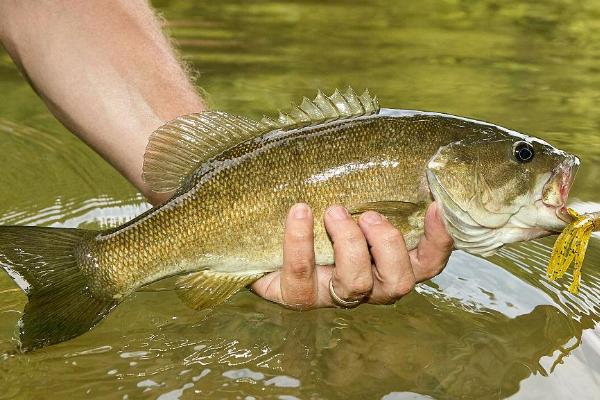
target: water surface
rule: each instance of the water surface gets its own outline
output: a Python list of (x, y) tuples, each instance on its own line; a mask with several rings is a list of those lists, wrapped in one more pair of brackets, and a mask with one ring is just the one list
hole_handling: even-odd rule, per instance
[[(3, 273), (0, 281), (0, 398), (186, 399), (190, 398), (361, 399), (599, 398), (600, 385), (600, 242), (593, 238), (585, 263), (581, 295), (567, 293), (568, 282), (549, 283), (543, 275), (552, 239), (511, 246), (487, 260), (456, 251), (445, 272), (393, 306), (362, 306), (354, 310), (289, 311), (246, 292), (211, 312), (195, 312), (183, 306), (172, 292), (141, 292), (126, 301), (95, 330), (72, 341), (25, 355), (14, 355), (15, 325), (26, 299)], [(581, 157), (582, 165), (571, 199), (580, 210), (600, 208), (597, 186), (600, 179), (600, 4), (592, 1), (421, 1), (417, 2), (365, 1), (238, 1), (198, 2), (154, 1), (168, 22), (167, 29), (180, 45), (182, 58), (200, 72), (197, 81), (214, 108), (257, 118), (322, 90), (351, 85), (358, 90), (368, 87), (385, 107), (439, 111), (485, 120), (541, 137)], [(58, 124), (16, 70), (5, 53), (0, 53), (0, 223), (93, 228), (115, 226), (148, 208), (142, 197), (101, 159)]]

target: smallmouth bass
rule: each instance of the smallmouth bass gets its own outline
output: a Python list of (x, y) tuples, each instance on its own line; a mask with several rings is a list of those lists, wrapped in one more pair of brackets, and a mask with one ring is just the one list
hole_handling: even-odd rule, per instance
[[(381, 213), (403, 232), (408, 249), (415, 248), (423, 232), (425, 208), (434, 200), (439, 203), (445, 224), (457, 247), (473, 254), (489, 255), (506, 243), (533, 239), (561, 231), (572, 218), (566, 211), (567, 196), (579, 164), (578, 158), (559, 150), (544, 141), (496, 125), (440, 113), (379, 108), (378, 101), (366, 92), (359, 96), (350, 89), (343, 94), (338, 91), (328, 98), (320, 92), (313, 102), (305, 97), (302, 103), (276, 119), (264, 118), (261, 122), (213, 111), (179, 117), (152, 133), (146, 150), (143, 177), (156, 192), (175, 192), (171, 199), (116, 228), (104, 231), (31, 227), (0, 227), (0, 265), (30, 297), (19, 324), (22, 350), (30, 350), (70, 339), (91, 329), (128, 295), (143, 286), (169, 276), (179, 275), (178, 292), (186, 303), (197, 309), (217, 305), (265, 274), (281, 267), (284, 223), (289, 207), (298, 202), (308, 203), (319, 217), (330, 204), (344, 205), (354, 216), (371, 209)], [(318, 264), (334, 264), (332, 245), (322, 224), (315, 224), (315, 258)]]

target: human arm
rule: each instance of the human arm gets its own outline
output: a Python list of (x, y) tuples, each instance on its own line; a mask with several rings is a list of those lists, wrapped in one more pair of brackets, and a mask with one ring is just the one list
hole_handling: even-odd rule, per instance
[(150, 191), (141, 178), (144, 150), (151, 133), (164, 123), (180, 115), (205, 110), (206, 106), (190, 82), (171, 45), (162, 32), (160, 24), (145, 0), (80, 1), (68, 0), (38, 1), (34, 0), (1, 0), (0, 5), (0, 40), (15, 62), (54, 115), (68, 128), (108, 161), (152, 202), (156, 203), (165, 198)]

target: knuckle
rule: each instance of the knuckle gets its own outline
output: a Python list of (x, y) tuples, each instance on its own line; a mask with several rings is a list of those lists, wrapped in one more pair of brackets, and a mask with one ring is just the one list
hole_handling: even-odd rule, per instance
[(343, 241), (345, 245), (349, 246), (352, 248), (354, 248), (363, 244), (365, 240), (361, 233), (353, 230), (351, 231), (345, 232), (342, 237), (342, 241)]
[(384, 300), (394, 302), (410, 293), (415, 287), (416, 283), (414, 276), (406, 276), (399, 281), (394, 283), (390, 282), (386, 283), (382, 281), (381, 291), (383, 295)]
[(373, 284), (372, 279), (360, 277), (353, 280), (353, 281), (346, 285), (349, 293), (352, 296), (366, 295), (371, 291)]
[(404, 243), (404, 239), (402, 233), (398, 230), (396, 228), (392, 228), (383, 234), (381, 239), (384, 246), (389, 247), (396, 247), (401, 245)]
[(425, 272), (425, 276), (427, 279), (431, 279), (438, 275), (442, 272), (445, 267), (447, 262), (444, 262), (444, 263), (437, 266), (433, 266), (426, 269)]
[(304, 256), (301, 254), (297, 254), (288, 264), (288, 270), (294, 278), (301, 279), (307, 278), (311, 275), (314, 264), (313, 260)]
[(400, 298), (408, 294), (413, 290), (415, 286), (415, 282), (414, 279), (408, 279), (403, 281), (396, 285), (393, 291), (392, 295), (396, 298)]
[(371, 302), (375, 304), (386, 305), (394, 304), (398, 299), (399, 298), (392, 295), (386, 294), (385, 295), (375, 298), (370, 299), (370, 303)]
[(447, 257), (439, 261), (427, 263), (422, 267), (426, 279), (430, 279), (440, 274), (446, 266), (450, 257)]
[(454, 246), (454, 241), (452, 237), (445, 231), (442, 235), (437, 235), (439, 245), (441, 249), (448, 251), (452, 250)]
[(446, 266), (448, 262), (451, 255), (451, 250), (450, 248), (446, 251), (436, 252), (438, 253), (433, 255), (427, 254), (423, 249), (419, 249), (417, 256), (420, 261), (420, 269), (422, 272), (424, 279), (430, 279), (436, 276), (441, 273)]
[(287, 235), (288, 239), (292, 241), (293, 242), (306, 242), (311, 240), (312, 238), (311, 232), (308, 231), (303, 229), (296, 229), (289, 231)]

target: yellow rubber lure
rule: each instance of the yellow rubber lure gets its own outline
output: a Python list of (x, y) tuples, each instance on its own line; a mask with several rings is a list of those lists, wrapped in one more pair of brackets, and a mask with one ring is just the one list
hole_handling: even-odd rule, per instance
[(549, 279), (553, 281), (563, 276), (573, 262), (574, 263), (573, 276), (573, 280), (568, 290), (572, 293), (578, 293), (580, 287), (581, 275), (581, 271), (586, 251), (592, 232), (600, 230), (600, 212), (580, 214), (570, 208), (566, 209), (573, 220), (561, 233), (554, 244), (547, 270), (547, 275)]

